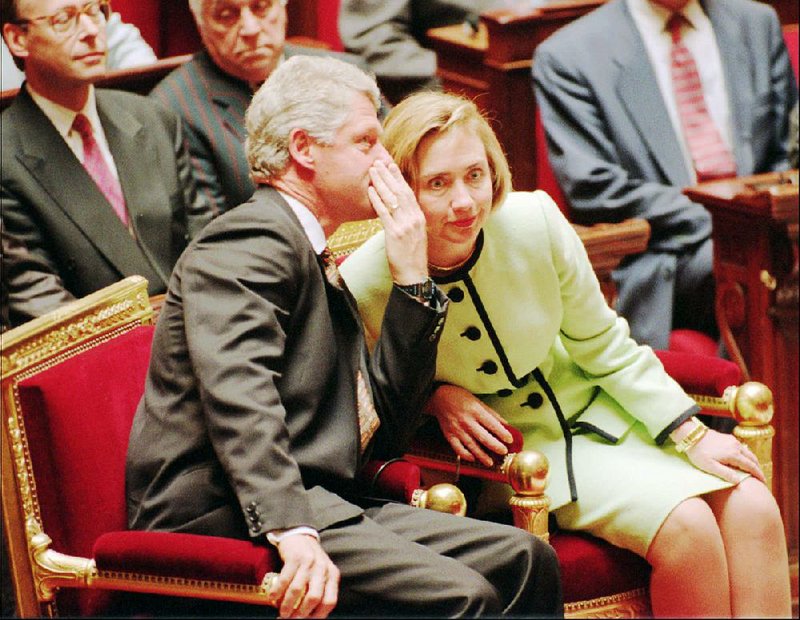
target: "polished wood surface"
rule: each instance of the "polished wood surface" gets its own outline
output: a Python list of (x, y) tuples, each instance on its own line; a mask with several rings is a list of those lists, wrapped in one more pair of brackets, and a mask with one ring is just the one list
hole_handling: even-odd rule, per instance
[(783, 515), (792, 566), (793, 605), (797, 607), (798, 517), (798, 488), (800, 456), (798, 452), (798, 332), (800, 304), (798, 290), (798, 170), (784, 173), (774, 173), (706, 183), (685, 190), (685, 195), (709, 208), (713, 220), (714, 270), (717, 287), (716, 312), (721, 331), (729, 352), (742, 368), (746, 377), (763, 382), (774, 391), (776, 412), (774, 423), (776, 434), (773, 450), (773, 489)]
[[(109, 70), (95, 82), (96, 87), (124, 90), (144, 95), (148, 94), (157, 83), (173, 70), (186, 62), (192, 57), (189, 53), (185, 55), (174, 56), (158, 60), (151, 64), (133, 68)], [(19, 89), (9, 89), (0, 92), (0, 110), (5, 109), (13, 100)]]

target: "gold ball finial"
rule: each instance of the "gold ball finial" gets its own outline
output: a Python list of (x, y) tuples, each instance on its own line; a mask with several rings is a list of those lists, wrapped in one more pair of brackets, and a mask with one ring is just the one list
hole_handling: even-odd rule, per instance
[(459, 516), (465, 516), (467, 505), (466, 499), (461, 490), (453, 484), (445, 483), (439, 483), (432, 486), (424, 492), (420, 502), (421, 507)]
[(528, 496), (535, 496), (542, 495), (546, 488), (549, 476), (549, 463), (547, 459), (542, 453), (532, 450), (523, 450), (513, 456), (507, 468), (507, 474), (510, 485), (517, 494)]
[(759, 382), (750, 381), (743, 384), (736, 389), (731, 401), (731, 411), (737, 422), (745, 426), (754, 426), (770, 424), (774, 413), (772, 392), (767, 386)]

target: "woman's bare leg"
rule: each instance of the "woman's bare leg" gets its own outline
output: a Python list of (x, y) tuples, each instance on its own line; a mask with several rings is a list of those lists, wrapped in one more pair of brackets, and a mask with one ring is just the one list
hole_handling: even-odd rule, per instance
[(715, 515), (718, 522), (726, 554), (730, 584), (732, 614), (736, 617), (789, 617), (791, 613), (790, 589), (787, 548), (783, 525), (777, 504), (766, 486), (754, 478), (747, 478), (736, 487), (711, 494), (705, 498)]
[(714, 514), (708, 504), (701, 498), (690, 498), (677, 506), (661, 526), (648, 551), (646, 558), (652, 568), (650, 584), (651, 607), (655, 617), (713, 617), (722, 618), (731, 616), (730, 590), (726, 555), (722, 537)]

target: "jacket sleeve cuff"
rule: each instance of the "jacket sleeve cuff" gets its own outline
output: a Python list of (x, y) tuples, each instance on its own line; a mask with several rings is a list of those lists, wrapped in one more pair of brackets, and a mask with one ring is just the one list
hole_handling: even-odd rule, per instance
[(663, 444), (671, 433), (684, 422), (701, 411), (700, 407), (697, 404), (688, 409), (661, 431), (655, 439), (656, 444), (660, 446)]

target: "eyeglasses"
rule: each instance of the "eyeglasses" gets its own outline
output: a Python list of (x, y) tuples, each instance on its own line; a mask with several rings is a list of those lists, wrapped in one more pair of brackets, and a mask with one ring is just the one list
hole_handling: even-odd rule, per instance
[(111, 13), (111, 8), (108, 0), (100, 0), (87, 3), (81, 6), (67, 6), (51, 15), (15, 20), (14, 23), (21, 26), (26, 26), (31, 23), (39, 21), (47, 21), (55, 33), (64, 34), (74, 31), (80, 20), (81, 15), (86, 14), (96, 25), (101, 25), (106, 23)]
[[(217, 6), (212, 13), (211, 18), (215, 25), (231, 28), (236, 26), (241, 20), (242, 9), (240, 7), (228, 4), (224, 4), (221, 6)], [(248, 6), (249, 10), (254, 17), (258, 19), (264, 19), (268, 17), (279, 7), (285, 7), (288, 0), (253, 0)]]

